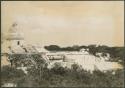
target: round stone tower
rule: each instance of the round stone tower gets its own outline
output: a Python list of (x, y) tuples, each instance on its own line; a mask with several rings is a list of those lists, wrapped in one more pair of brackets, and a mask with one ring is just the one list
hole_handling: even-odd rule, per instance
[(24, 42), (24, 38), (23, 35), (20, 30), (17, 24), (18, 23), (16, 23), (12, 24), (12, 25), (8, 32), (7, 40), (9, 43), (9, 44), (11, 47), (22, 46)]

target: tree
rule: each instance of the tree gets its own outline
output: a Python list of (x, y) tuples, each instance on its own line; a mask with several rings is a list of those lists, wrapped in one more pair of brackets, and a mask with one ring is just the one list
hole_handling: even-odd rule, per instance
[(89, 53), (95, 55), (97, 51), (96, 45), (90, 45), (88, 46), (89, 50)]
[(108, 46), (103, 45), (101, 46), (100, 44), (97, 48), (97, 51), (100, 52), (107, 53), (109, 48)]
[(74, 51), (79, 51), (79, 46), (77, 45), (73, 45), (72, 47)]
[(51, 51), (59, 51), (60, 49), (60, 47), (56, 45), (52, 45), (48, 46), (45, 46), (44, 48)]
[(55, 74), (60, 75), (64, 75), (66, 73), (66, 69), (59, 64), (61, 63), (55, 63), (53, 68), (50, 70)]
[(71, 69), (74, 71), (78, 71), (80, 68), (81, 67), (77, 64), (72, 64)]

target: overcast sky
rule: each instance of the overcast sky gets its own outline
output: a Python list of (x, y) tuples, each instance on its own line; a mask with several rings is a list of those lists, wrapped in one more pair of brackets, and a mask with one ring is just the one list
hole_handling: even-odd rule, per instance
[(97, 44), (113, 46), (123, 46), (124, 44), (124, 2), (122, 1), (9, 1), (2, 1), (1, 6), (2, 4), (2, 16), (1, 14), (2, 22), (2, 32), (5, 36), (6, 35), (8, 30), (14, 22), (17, 22), (19, 29), (24, 35), (25, 41), (31, 44), (41, 44), (45, 45), (56, 44), (62, 46), (83, 45), (93, 44)]

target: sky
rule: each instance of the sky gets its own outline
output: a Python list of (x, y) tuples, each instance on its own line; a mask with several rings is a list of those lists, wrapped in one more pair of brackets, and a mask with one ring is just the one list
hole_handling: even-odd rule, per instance
[(124, 2), (122, 1), (2, 1), (1, 4), (1, 21), (2, 35), (5, 36), (7, 35), (8, 31), (11, 27), (12, 24), (16, 22), (18, 24), (18, 28), (20, 32), (24, 34), (24, 40), (30, 44), (54, 45), (66, 46), (79, 45), (86, 45), (95, 44), (99, 45), (118, 46), (123, 46), (124, 44)]

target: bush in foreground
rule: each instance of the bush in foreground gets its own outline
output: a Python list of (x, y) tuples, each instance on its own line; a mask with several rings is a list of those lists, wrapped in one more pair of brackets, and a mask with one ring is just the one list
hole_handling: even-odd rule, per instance
[(17, 83), (18, 87), (123, 87), (124, 85), (124, 74), (123, 70), (117, 70), (115, 74), (113, 76), (112, 71), (107, 71), (109, 72), (104, 73), (100, 71), (94, 71), (92, 75), (90, 72), (86, 71), (85, 70), (80, 68), (78, 65), (74, 64), (71, 69), (62, 67), (58, 65), (56, 65), (51, 69), (45, 68), (47, 67), (37, 68), (33, 67), (29, 69), (28, 70), (28, 74), (26, 75), (21, 71), (13, 68), (7, 67), (3, 67), (1, 71), (2, 75), (2, 83), (9, 82), (13, 82)]

